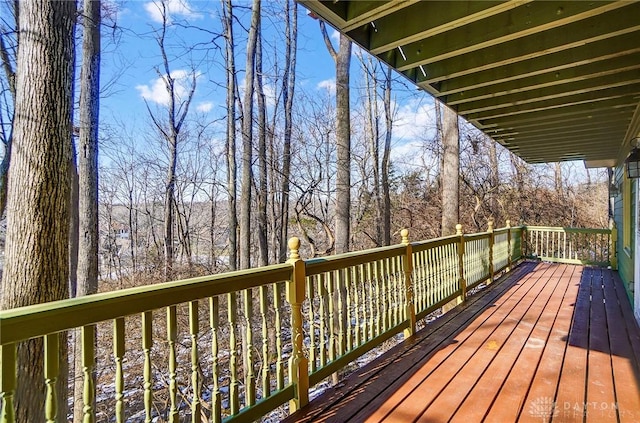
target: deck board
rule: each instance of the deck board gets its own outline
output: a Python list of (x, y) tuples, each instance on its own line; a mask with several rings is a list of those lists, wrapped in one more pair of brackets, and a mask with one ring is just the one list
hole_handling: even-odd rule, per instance
[(425, 422), (596, 421), (640, 422), (640, 330), (632, 316), (631, 308), (617, 273), (606, 269), (544, 263), (523, 263), (511, 274), (463, 306), (430, 324), (414, 336), (357, 371), (336, 387), (329, 389), (304, 408), (288, 418), (285, 422), (381, 422), (421, 421)]

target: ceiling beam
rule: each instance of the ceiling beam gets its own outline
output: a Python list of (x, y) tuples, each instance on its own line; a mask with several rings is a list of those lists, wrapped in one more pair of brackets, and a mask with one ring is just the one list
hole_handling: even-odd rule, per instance
[(512, 41), (560, 27), (602, 14), (626, 6), (626, 2), (583, 2), (570, 0), (561, 2), (553, 1), (541, 2), (533, 8), (528, 4), (469, 24), (457, 29), (440, 34), (412, 43), (401, 46), (403, 54), (396, 56), (394, 67), (400, 71), (404, 71), (419, 65), (424, 65)]
[(616, 60), (628, 55), (640, 52), (638, 41), (640, 34), (636, 32), (590, 43), (553, 53), (470, 74), (460, 76), (441, 81), (438, 85), (440, 96), (449, 95), (478, 88), (492, 86), (524, 78), (567, 70), (576, 67), (587, 65), (599, 66), (605, 61)]

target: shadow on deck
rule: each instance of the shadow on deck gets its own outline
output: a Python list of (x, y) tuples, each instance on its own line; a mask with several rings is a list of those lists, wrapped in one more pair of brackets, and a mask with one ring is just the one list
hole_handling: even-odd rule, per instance
[(413, 337), (357, 371), (340, 384), (326, 391), (297, 413), (290, 416), (285, 422), (409, 421), (432, 422), (505, 422), (522, 421), (543, 422), (594, 421), (640, 422), (640, 332), (617, 272), (605, 269), (546, 263), (525, 262), (506, 277), (466, 303), (427, 326)]

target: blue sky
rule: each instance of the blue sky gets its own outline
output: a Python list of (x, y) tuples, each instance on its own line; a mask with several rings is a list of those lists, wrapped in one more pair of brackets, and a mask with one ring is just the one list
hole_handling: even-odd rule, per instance
[[(161, 109), (168, 95), (156, 69), (162, 62), (154, 31), (160, 28), (160, 15), (158, 5), (152, 1), (135, 0), (118, 3), (115, 19), (118, 29), (113, 31), (103, 30), (102, 87), (101, 121), (119, 126), (123, 124), (129, 127), (133, 133), (148, 133), (150, 126), (145, 99), (152, 110)], [(186, 93), (193, 72), (197, 75), (197, 86), (191, 111), (215, 122), (224, 116), (225, 93), (224, 80), (223, 39), (217, 36), (221, 31), (220, 1), (184, 0), (166, 0), (166, 5), (172, 22), (180, 25), (168, 30), (167, 41), (172, 74)], [(298, 6), (298, 49), (296, 90), (310, 95), (333, 90), (335, 70), (333, 61), (326, 48), (317, 21), (309, 17), (302, 6)], [(433, 101), (429, 95), (418, 91), (396, 75), (399, 82), (395, 93), (396, 121), (394, 125), (394, 156), (399, 157), (416, 148), (427, 135), (424, 130), (433, 127)], [(281, 17), (277, 15), (282, 2), (263, 1), (266, 55), (273, 55), (275, 51), (282, 52), (284, 48)], [(246, 41), (246, 31), (236, 25), (235, 33), (238, 50), (237, 65), (240, 70), (244, 68), (244, 45)], [(352, 102), (358, 103), (359, 65), (354, 48), (352, 63)], [(247, 1), (233, 2), (240, 22), (247, 22), (251, 3)], [(331, 37), (337, 46), (338, 33), (330, 29)], [(272, 58), (265, 56), (265, 68), (273, 64)], [(242, 82), (244, 72), (238, 76)], [(267, 96), (270, 87), (267, 83)]]

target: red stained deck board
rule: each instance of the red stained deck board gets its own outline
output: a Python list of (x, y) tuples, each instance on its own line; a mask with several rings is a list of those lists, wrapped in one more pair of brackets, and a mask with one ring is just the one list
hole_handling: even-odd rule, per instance
[(546, 342), (543, 346), (544, 350), (529, 391), (524, 403), (524, 408), (520, 414), (519, 421), (524, 422), (539, 422), (545, 418), (549, 418), (560, 415), (564, 410), (557, 408), (555, 401), (563, 360), (566, 350), (570, 327), (581, 277), (581, 269), (573, 266), (568, 273), (569, 277), (567, 289)]
[[(535, 349), (531, 348), (522, 350), (508, 377), (502, 386), (499, 393), (486, 416), (486, 421), (491, 422), (504, 422), (517, 421), (519, 416), (523, 411), (526, 413), (531, 412), (530, 405), (524, 403), (532, 382), (542, 354), (542, 349)], [(557, 313), (560, 301), (566, 292), (569, 278), (561, 278), (556, 282), (554, 277), (548, 281), (549, 286), (555, 285), (562, 288), (556, 295), (560, 295), (555, 304), (554, 318)], [(534, 336), (539, 339), (547, 340), (551, 326), (553, 325), (553, 320), (536, 325), (534, 332)], [(554, 267), (559, 271), (564, 267)]]
[(602, 273), (595, 269), (585, 269), (585, 274), (590, 275), (591, 285), (591, 301), (587, 379), (587, 389), (585, 415), (587, 422), (617, 422), (617, 414), (614, 409), (616, 401), (615, 399), (610, 349), (604, 300)]
[[(481, 377), (485, 375), (496, 378), (496, 374), (503, 375), (502, 380), (507, 377), (511, 368), (527, 346), (527, 341), (531, 339), (538, 340), (546, 339), (548, 335), (547, 330), (538, 330), (543, 326), (552, 324), (560, 304), (562, 296), (557, 295), (559, 291), (566, 291), (566, 284), (561, 283), (558, 277), (558, 284), (546, 283), (543, 289), (526, 305), (523, 301), (519, 305), (528, 307), (522, 316), (516, 321), (517, 316), (510, 315), (500, 324), (500, 328), (505, 327), (509, 328), (515, 323), (511, 332), (505, 338), (493, 337), (478, 350), (455, 377), (455, 383), (450, 383), (447, 387), (420, 417), (417, 421), (445, 421), (460, 409), (463, 402), (470, 407), (474, 415), (476, 410), (483, 414), (477, 416), (479, 421), (485, 416), (479, 408), (477, 402), (470, 398), (466, 398), (476, 385)], [(482, 381), (482, 385), (489, 386), (488, 382)], [(459, 415), (465, 416), (464, 408)], [(501, 385), (500, 380), (495, 380), (496, 384)], [(460, 418), (466, 421), (470, 416)]]
[[(571, 279), (576, 267), (571, 266), (566, 268), (560, 281), (566, 281), (566, 283), (558, 284), (556, 304), (549, 304), (537, 324), (542, 330), (532, 331), (528, 337), (516, 348), (507, 349), (494, 363), (496, 368), (489, 368), (483, 377), (477, 384), (462, 406), (453, 417), (452, 422), (466, 423), (470, 421), (481, 421), (491, 406), (499, 392), (505, 380), (509, 377), (520, 377), (511, 370), (516, 361), (520, 356), (523, 349), (543, 349), (542, 358), (532, 386), (535, 404), (545, 400), (550, 394), (553, 399), (566, 342), (566, 335), (573, 310), (573, 303), (577, 289), (577, 282)], [(556, 375), (551, 387), (539, 383), (537, 376), (544, 373), (546, 377)], [(520, 416), (520, 420), (526, 421), (530, 417), (534, 418), (530, 413), (525, 413)], [(556, 317), (568, 313), (566, 323)], [(528, 412), (532, 400), (523, 401)], [(560, 360), (548, 360), (554, 353)], [(540, 418), (537, 414), (533, 421), (540, 422)]]
[[(374, 413), (367, 421), (371, 422), (375, 421), (396, 422), (418, 419), (438, 396), (441, 392), (467, 362), (471, 361), (476, 351), (491, 342), (501, 343), (515, 326), (515, 322), (523, 316), (532, 300), (544, 289), (546, 280), (542, 272), (537, 272), (528, 276), (536, 279), (534, 283), (525, 285), (506, 301), (493, 310), (487, 310), (478, 320), (483, 322), (479, 327), (470, 326), (457, 339), (458, 343), (442, 350), (420, 369), (410, 381), (393, 395), (378, 412)], [(509, 316), (513, 318), (507, 322), (503, 322)], [(385, 416), (380, 416), (385, 412), (389, 413)]]
[(589, 341), (589, 323), (590, 307), (591, 285), (583, 269), (578, 294), (576, 300), (564, 359), (562, 366), (555, 402), (558, 408), (558, 421), (565, 422), (583, 422), (587, 371), (587, 361)]
[[(614, 277), (612, 273), (608, 272), (603, 275), (604, 294), (606, 314), (614, 381), (616, 402), (612, 411), (616, 412), (619, 422), (640, 422), (640, 395), (634, 394), (640, 391), (640, 372), (637, 365), (631, 339), (628, 334), (633, 333), (627, 326), (624, 316), (623, 308), (630, 308), (620, 280)], [(621, 292), (624, 296), (620, 299), (617, 292)]]
[[(339, 386), (328, 390), (300, 412), (288, 417), (287, 422), (306, 421), (415, 421), (421, 418), (434, 423), (453, 421), (470, 422), (550, 421), (545, 417), (531, 414), (533, 401), (540, 398), (534, 406), (550, 409), (554, 422), (599, 421), (640, 422), (640, 334), (622, 285), (616, 273), (609, 270), (543, 263), (525, 263), (516, 270), (519, 281), (506, 280), (492, 287), (464, 307), (445, 316), (357, 372)], [(604, 406), (613, 397), (613, 406)], [(548, 298), (542, 310), (538, 306)]]

